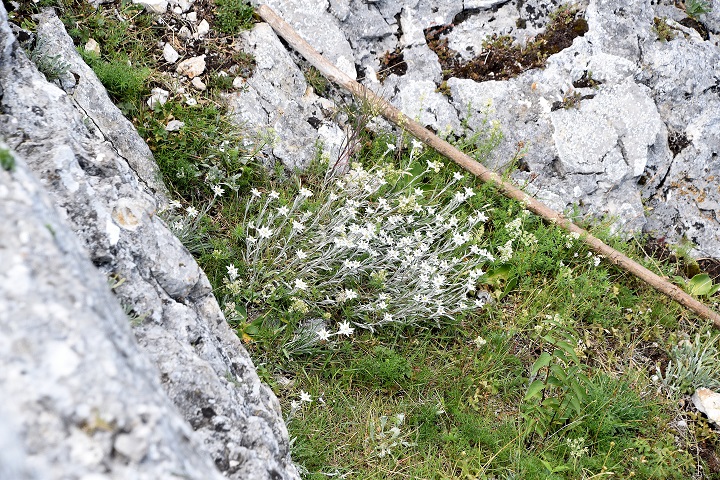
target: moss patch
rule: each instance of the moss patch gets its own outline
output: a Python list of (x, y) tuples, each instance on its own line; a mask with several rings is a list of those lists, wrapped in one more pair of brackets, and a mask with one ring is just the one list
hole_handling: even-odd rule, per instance
[(437, 55), (443, 70), (443, 79), (446, 80), (451, 77), (472, 79), (478, 81), (510, 79), (530, 69), (544, 67), (548, 57), (570, 46), (575, 38), (588, 32), (588, 24), (575, 8), (563, 7), (551, 15), (551, 21), (544, 32), (523, 46), (515, 44), (511, 36), (494, 36), (484, 42), (483, 50), (476, 58), (464, 63), (458, 53), (448, 47), (448, 39), (440, 35), (452, 29), (447, 26), (433, 27), (424, 31), (428, 45)]

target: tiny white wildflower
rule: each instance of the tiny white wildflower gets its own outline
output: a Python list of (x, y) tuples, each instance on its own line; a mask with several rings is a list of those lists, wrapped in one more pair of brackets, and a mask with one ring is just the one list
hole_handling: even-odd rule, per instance
[(389, 313), (384, 313), (383, 317), (383, 321), (389, 323), (393, 321), (393, 315)]
[(290, 405), (291, 405), (291, 410), (295, 410), (299, 409), (301, 405), (299, 401), (293, 400)]
[(299, 191), (300, 196), (302, 197), (309, 198), (313, 196), (313, 193), (308, 189), (304, 187), (302, 187)]
[(296, 255), (298, 259), (303, 260), (307, 258), (307, 253), (300, 249), (296, 250)]
[(228, 276), (231, 282), (237, 279), (238, 275), (238, 271), (237, 267), (232, 264), (226, 266)]
[(483, 298), (478, 298), (474, 300), (474, 304), (476, 308), (483, 308), (486, 303), (486, 300)]
[(175, 200), (174, 200), (170, 202), (168, 206), (169, 209), (174, 210), (181, 208), (181, 204), (179, 201)]
[(286, 206), (280, 206), (282, 207), (278, 208), (277, 213), (280, 215), (287, 217), (289, 213), (289, 208)]
[(305, 282), (301, 279), (295, 279), (294, 284), (294, 285), (297, 290), (300, 290), (304, 291), (306, 290), (308, 286), (306, 282)]
[(312, 396), (308, 393), (303, 390), (301, 390), (300, 395), (300, 402), (303, 403), (311, 403), (312, 401)]
[(249, 244), (253, 244), (257, 242), (257, 239), (255, 237), (251, 236), (247, 236), (246, 240), (248, 243)]
[(190, 206), (186, 208), (187, 213), (191, 218), (195, 218), (198, 214), (199, 213), (197, 209), (195, 207), (191, 206)]
[(305, 228), (304, 224), (301, 223), (297, 221), (293, 220), (292, 224), (292, 228), (293, 230), (297, 230), (299, 232), (303, 232)]
[(456, 192), (454, 195), (454, 200), (460, 203), (462, 203), (465, 199), (465, 195), (461, 192)]
[(260, 227), (257, 232), (259, 237), (262, 238), (268, 238), (272, 235), (272, 231), (270, 228), (266, 227)]
[(182, 221), (177, 221), (173, 223), (173, 226), (175, 230), (180, 231), (184, 229), (185, 227), (185, 226)]
[(326, 341), (330, 339), (331, 333), (324, 328), (322, 328), (316, 332), (317, 335), (320, 341)]
[(482, 336), (478, 336), (474, 341), (475, 344), (477, 348), (480, 348), (486, 344), (487, 342)]
[(280, 195), (277, 191), (273, 190), (269, 193), (269, 196), (270, 198), (275, 200), (279, 198), (280, 196)]
[(467, 199), (472, 197), (476, 194), (475, 193), (470, 187), (465, 187), (464, 189), (464, 193), (465, 199)]
[(252, 196), (260, 198), (262, 194), (257, 188), (253, 188), (251, 191)]
[(423, 144), (421, 141), (414, 139), (411, 142), (412, 150), (416, 150), (421, 151), (423, 148)]
[(219, 197), (223, 195), (224, 193), (224, 189), (219, 185), (214, 185), (210, 188), (212, 188), (214, 195)]
[(394, 144), (388, 143), (386, 144), (388, 152), (389, 151), (394, 151), (396, 150), (396, 146)]
[(463, 179), (463, 175), (459, 172), (454, 172), (453, 175), (453, 179), (456, 181), (460, 181)]
[(385, 310), (387, 307), (387, 303), (384, 301), (379, 301), (376, 305), (376, 307), (380, 310)]
[(340, 323), (337, 335), (344, 335), (349, 336), (354, 332), (354, 328), (350, 327), (350, 323), (347, 321)]

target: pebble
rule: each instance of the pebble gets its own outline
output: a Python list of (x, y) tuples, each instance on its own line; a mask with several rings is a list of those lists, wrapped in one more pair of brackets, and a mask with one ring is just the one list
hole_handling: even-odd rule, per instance
[(169, 97), (169, 92), (163, 89), (159, 88), (155, 88), (151, 90), (151, 95), (147, 102), (147, 103), (150, 108), (154, 108), (158, 104), (162, 105), (166, 103)]
[(720, 394), (717, 393), (707, 388), (698, 388), (692, 396), (691, 399), (696, 409), (708, 416), (708, 420), (720, 426)]
[(198, 24), (197, 29), (197, 34), (199, 37), (203, 37), (209, 33), (210, 29), (209, 23), (205, 20), (204, 19)]
[(206, 83), (205, 85), (199, 77), (195, 77), (191, 82), (192, 85), (198, 90), (202, 91), (206, 90)]
[(100, 47), (97, 41), (90, 37), (84, 47), (85, 52), (93, 52), (97, 54), (98, 55), (102, 54), (101, 53)]
[(177, 131), (184, 127), (185, 123), (181, 121), (177, 120), (172, 120), (168, 122), (168, 123), (165, 127), (165, 131), (172, 132)]
[(181, 75), (184, 75), (191, 79), (197, 76), (202, 74), (205, 70), (206, 66), (205, 59), (205, 54), (200, 56), (191, 58), (184, 60), (178, 64), (176, 68), (176, 72)]
[(169, 63), (175, 63), (179, 59), (180, 55), (173, 47), (170, 43), (165, 43), (163, 50), (163, 56), (165, 60)]

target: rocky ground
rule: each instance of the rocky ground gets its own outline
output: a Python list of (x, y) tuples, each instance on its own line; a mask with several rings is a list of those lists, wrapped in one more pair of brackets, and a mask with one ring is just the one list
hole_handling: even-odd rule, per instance
[[(111, 102), (52, 12), (36, 17), (35, 39), (17, 25), (11, 27), (0, 7), (2, 111), (0, 115), (0, 137), (10, 155), (0, 171), (0, 205), (4, 212), (1, 252), (5, 281), (0, 282), (0, 325), (2, 329), (0, 391), (10, 402), (3, 405), (1, 445), (13, 445), (18, 437), (26, 438), (26, 451), (0, 456), (0, 477), (46, 478), (50, 463), (70, 479), (115, 471), (139, 478), (220, 478), (298, 478), (276, 398), (260, 381), (242, 345), (227, 326), (203, 272), (154, 212), (168, 200), (149, 149)], [(617, 229), (654, 235), (659, 249), (686, 241), (706, 271), (720, 255), (720, 4), (693, 19), (682, 6), (668, 1), (624, 3), (596, 0), (563, 5), (557, 2), (478, 0), (436, 2), (335, 0), (316, 2), (273, 0), (267, 3), (334, 64), (450, 140), (485, 129), (488, 120), (498, 122), (506, 138), (485, 162), (500, 171), (512, 164), (514, 180), (556, 209), (609, 218)], [(133, 0), (154, 14), (165, 32), (153, 49), (164, 73), (146, 100), (151, 105), (173, 98), (196, 104), (207, 89), (221, 85), (236, 122), (266, 145), (260, 154), (290, 170), (307, 165), (318, 153), (335, 159), (350, 131), (336, 116), (344, 95), (319, 76), (265, 24), (248, 15), (250, 29), (237, 36), (226, 33), (219, 19), (219, 3), (208, 0)], [(41, 45), (49, 57), (60, 56), (69, 68), (55, 82), (48, 82), (28, 60), (16, 40)], [(26, 341), (41, 329), (52, 335), (33, 346)], [(104, 45), (88, 40), (82, 49), (100, 52)]]

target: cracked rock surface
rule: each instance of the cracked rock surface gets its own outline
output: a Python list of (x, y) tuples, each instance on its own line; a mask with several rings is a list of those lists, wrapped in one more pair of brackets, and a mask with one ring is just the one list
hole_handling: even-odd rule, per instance
[[(408, 114), (441, 134), (456, 133), (465, 119), (472, 130), (483, 128), (484, 115), (490, 103), (490, 118), (498, 121), (506, 138), (486, 163), (496, 169), (507, 165), (522, 143), (526, 150), (514, 178), (532, 194), (561, 212), (577, 205), (582, 213), (613, 219), (615, 228), (631, 232), (643, 231), (677, 244), (685, 238), (696, 245), (693, 255), (720, 258), (720, 161), (720, 5), (699, 18), (708, 31), (708, 39), (680, 23), (687, 15), (671, 1), (619, 3), (611, 0), (589, 0), (584, 2), (497, 0), (480, 0), (419, 2), (415, 0), (389, 1), (334, 0), (316, 3), (312, 12), (295, 0), (272, 0), (267, 3), (304, 37), (308, 42), (339, 66), (351, 64), (358, 79)], [(578, 6), (588, 30), (573, 40), (570, 46), (549, 56), (544, 68), (534, 68), (507, 80), (476, 81), (449, 75), (446, 85), (441, 85), (444, 73), (437, 54), (428, 46), (427, 33), (433, 28), (463, 62), (488, 55), (483, 42), (495, 36), (509, 35), (516, 44), (524, 44), (543, 32), (552, 20), (551, 15), (562, 4)], [(668, 42), (660, 40), (653, 28), (655, 18), (666, 18), (677, 36)], [(383, 56), (390, 51), (401, 58), (405, 73), (384, 71)], [(254, 83), (268, 82), (272, 71), (259, 68), (251, 79)], [(270, 58), (293, 60), (292, 55), (272, 47)], [(260, 59), (267, 51), (259, 43), (254, 55)], [(278, 89), (275, 98), (278, 103), (285, 93)]]
[(288, 438), (276, 397), (260, 381), (242, 343), (228, 327), (202, 270), (156, 214), (164, 191), (146, 147), (103, 92), (98, 80), (80, 59), (62, 25), (50, 10), (37, 17), (39, 39), (69, 66), (68, 77), (55, 84), (47, 82), (18, 46), (8, 25), (5, 9), (0, 5), (0, 138), (15, 157), (15, 169), (0, 169), (0, 265), (0, 397), (3, 401), (0, 417), (13, 419), (0, 430), (0, 446), (21, 438), (10, 463), (0, 456), (0, 478), (180, 478), (291, 479), (300, 477), (290, 459)]

